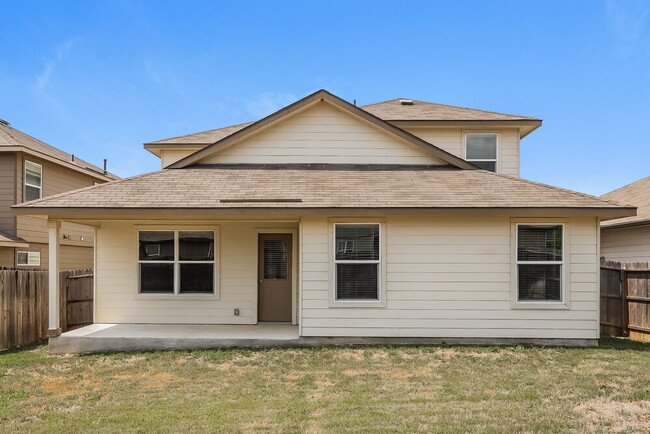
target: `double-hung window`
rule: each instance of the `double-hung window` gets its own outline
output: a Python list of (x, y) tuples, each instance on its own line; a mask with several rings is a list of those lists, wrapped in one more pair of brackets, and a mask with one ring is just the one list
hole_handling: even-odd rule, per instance
[(517, 302), (563, 302), (564, 250), (564, 224), (517, 224)]
[(157, 231), (144, 230), (139, 232), (139, 292), (143, 294), (215, 294), (215, 277), (216, 271), (215, 248), (215, 232), (203, 230)]
[(24, 168), (24, 191), (25, 201), (29, 201), (39, 199), (42, 197), (42, 166), (38, 164), (29, 161), (25, 161)]
[(380, 301), (380, 275), (381, 271), (380, 236), (380, 224), (336, 223), (334, 227), (334, 250), (335, 301)]
[(497, 166), (497, 143), (498, 135), (495, 133), (469, 133), (465, 135), (465, 156), (467, 161), (482, 169), (496, 172)]

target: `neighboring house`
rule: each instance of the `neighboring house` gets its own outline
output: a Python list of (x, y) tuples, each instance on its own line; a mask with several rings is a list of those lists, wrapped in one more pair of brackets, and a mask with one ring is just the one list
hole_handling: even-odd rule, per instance
[[(0, 267), (47, 268), (48, 258), (48, 233), (46, 220), (27, 217), (17, 217), (12, 214), (10, 206), (17, 204), (51, 195), (107, 182), (118, 178), (111, 174), (106, 174), (100, 169), (21, 132), (13, 128), (5, 121), (0, 120)], [(92, 268), (93, 264), (94, 230), (85, 226), (64, 223), (60, 235), (60, 262), (62, 269)]]
[(601, 198), (631, 205), (638, 207), (637, 215), (630, 217), (607, 221), (601, 223), (601, 256), (609, 260), (621, 262), (650, 262), (650, 176), (605, 194)]
[[(520, 139), (541, 125), (540, 119), (441, 105), (412, 100), (395, 100), (359, 107), (321, 90), (257, 122), (148, 143), (144, 147), (162, 158), (163, 170), (13, 207), (18, 215), (48, 217), (51, 237), (56, 240), (60, 222), (73, 222), (97, 228), (95, 322), (117, 324), (256, 324), (260, 322), (290, 322), (302, 338), (444, 338), (453, 341), (562, 343), (594, 346), (599, 336), (599, 221), (634, 215), (635, 208), (518, 178)], [(51, 283), (51, 334), (58, 335), (56, 280)]]

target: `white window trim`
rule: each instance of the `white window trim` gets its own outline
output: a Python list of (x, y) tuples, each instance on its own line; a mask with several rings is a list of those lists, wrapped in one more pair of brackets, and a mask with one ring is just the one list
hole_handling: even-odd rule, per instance
[[(37, 188), (39, 191), (39, 199), (43, 197), (43, 192), (42, 188), (43, 184), (43, 172), (42, 165), (33, 162), (25, 159), (24, 164), (24, 178), (23, 197), (26, 202), (27, 188), (28, 186), (33, 188)], [(40, 176), (40, 184), (42, 185), (37, 185), (29, 184), (27, 180), (27, 164), (31, 164), (39, 168)], [(37, 200), (36, 198), (31, 200)]]
[[(382, 219), (337, 219), (330, 222), (330, 241), (329, 245), (330, 257), (330, 279), (331, 283), (330, 298), (330, 307), (381, 308), (386, 306), (385, 281), (386, 283), (385, 268), (385, 242), (386, 238), (385, 233), (385, 221)], [(336, 225), (357, 224), (379, 225), (379, 260), (364, 260), (360, 261), (352, 260), (336, 260)], [(356, 264), (369, 263), (378, 264), (377, 278), (378, 282), (378, 299), (356, 300), (337, 300), (336, 275), (336, 264), (342, 264), (344, 263), (351, 263)]]
[[(135, 251), (136, 255), (135, 280), (136, 284), (135, 289), (136, 298), (155, 299), (219, 299), (220, 293), (220, 234), (219, 227), (193, 226), (188, 227), (184, 226), (180, 227), (151, 227), (136, 229), (135, 234)], [(214, 233), (214, 260), (210, 261), (183, 261), (179, 260), (179, 232), (184, 232), (187, 231), (210, 231)], [(150, 232), (153, 231), (161, 231), (174, 232), (174, 261), (144, 261), (139, 259), (139, 248), (140, 232)], [(140, 263), (161, 263), (174, 264), (174, 272), (173, 293), (140, 293), (141, 284)], [(209, 264), (214, 264), (213, 281), (213, 293), (180, 293), (180, 265), (185, 263), (196, 264), (206, 263)]]
[[(512, 259), (511, 300), (511, 308), (516, 309), (547, 309), (564, 310), (570, 308), (570, 290), (567, 270), (570, 265), (570, 252), (569, 235), (570, 227), (568, 219), (540, 219), (519, 218), (511, 220)], [(562, 226), (562, 242), (563, 248), (562, 261), (518, 261), (518, 228), (523, 225), (550, 226)], [(548, 264), (561, 265), (561, 288), (559, 301), (546, 300), (534, 301), (519, 301), (519, 264)]]
[[(17, 251), (16, 254), (16, 264), (17, 266), (26, 267), (33, 267), (40, 266), (41, 264), (41, 253), (39, 252), (25, 251)], [(18, 258), (20, 254), (26, 254), (27, 256), (27, 263), (20, 263), (18, 262)], [(37, 257), (38, 259), (38, 263), (30, 263), (31, 258), (29, 257)]]
[[(466, 161), (470, 162), (495, 162), (495, 173), (500, 173), (499, 161), (499, 157), (500, 141), (501, 141), (500, 132), (494, 131), (475, 131), (463, 132), (463, 157)], [(478, 134), (492, 134), (496, 136), (496, 150), (494, 159), (471, 159), (467, 158), (467, 137), (471, 135), (476, 135)]]

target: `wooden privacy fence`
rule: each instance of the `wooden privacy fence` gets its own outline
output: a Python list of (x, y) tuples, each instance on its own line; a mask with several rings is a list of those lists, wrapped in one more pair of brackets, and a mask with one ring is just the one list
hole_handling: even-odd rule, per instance
[(601, 304), (601, 334), (615, 336), (627, 336), (639, 340), (650, 341), (650, 263), (624, 263), (601, 260), (601, 286), (600, 290)]
[[(48, 327), (48, 271), (32, 269), (0, 269), (0, 351), (29, 344), (46, 338)], [(61, 327), (64, 332), (93, 322), (93, 275), (91, 269), (60, 272), (60, 308)]]

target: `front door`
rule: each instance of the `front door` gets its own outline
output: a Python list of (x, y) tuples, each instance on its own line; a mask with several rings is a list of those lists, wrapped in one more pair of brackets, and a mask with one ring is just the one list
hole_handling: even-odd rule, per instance
[(260, 234), (258, 244), (259, 248), (258, 261), (258, 321), (279, 322), (292, 322), (292, 268), (291, 260), (292, 234)]

